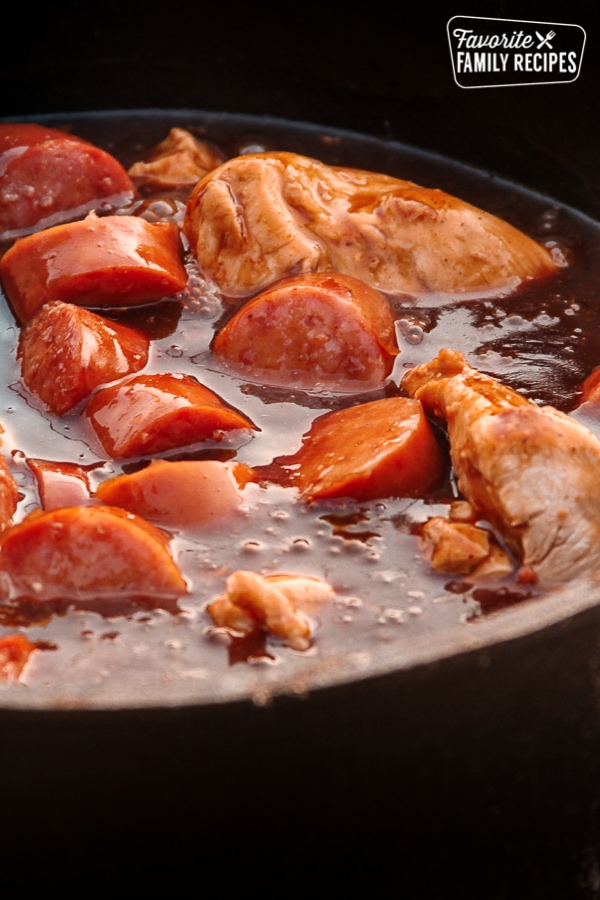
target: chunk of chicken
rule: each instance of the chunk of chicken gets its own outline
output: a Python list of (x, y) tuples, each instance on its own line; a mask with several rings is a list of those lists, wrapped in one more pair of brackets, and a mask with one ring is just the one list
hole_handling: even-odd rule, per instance
[(282, 638), (294, 650), (308, 650), (312, 633), (310, 623), (301, 610), (333, 597), (333, 590), (328, 583), (320, 579), (301, 576), (280, 575), (262, 576), (251, 571), (237, 570), (226, 581), (226, 592), (209, 604), (208, 611), (216, 625), (242, 632), (250, 632), (259, 624), (276, 637)]
[(423, 540), (425, 553), (436, 571), (462, 575), (469, 574), (475, 577), (500, 577), (511, 572), (513, 567), (508, 554), (496, 543), (489, 531), (474, 524), (452, 521), (441, 516), (436, 516), (427, 521), (423, 529)]
[(486, 518), (515, 550), (522, 563), (522, 578), (528, 573), (546, 583), (565, 582), (600, 564), (600, 482), (597, 475), (600, 464), (600, 440), (579, 423), (551, 407), (541, 408), (504, 385), (472, 368), (460, 353), (444, 349), (433, 361), (410, 370), (401, 383), (409, 395), (420, 400), (428, 412), (447, 419), (451, 454), (460, 489), (480, 516)]
[(353, 276), (386, 293), (421, 298), (431, 295), (457, 297), (506, 294), (515, 290), (523, 281), (552, 274), (557, 268), (545, 249), (505, 222), (439, 190), (428, 189), (389, 176), (327, 165), (292, 152), (250, 154), (230, 160), (215, 170), (196, 186), (188, 205), (183, 229), (204, 271), (228, 297), (250, 296), (286, 275), (318, 271), (336, 271)]
[(172, 128), (167, 138), (155, 147), (153, 152), (148, 160), (135, 162), (127, 172), (136, 185), (145, 192), (175, 189), (191, 189), (211, 171), (223, 162), (223, 157), (204, 143), (198, 140), (185, 129)]

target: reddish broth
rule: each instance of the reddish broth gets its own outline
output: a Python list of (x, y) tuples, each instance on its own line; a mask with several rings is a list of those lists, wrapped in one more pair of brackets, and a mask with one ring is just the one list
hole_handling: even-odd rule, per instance
[[(0, 606), (0, 638), (18, 632), (44, 648), (31, 656), (17, 689), (36, 688), (60, 703), (81, 703), (117, 684), (126, 685), (132, 702), (144, 702), (149, 686), (167, 681), (207, 685), (222, 679), (232, 663), (256, 661), (266, 681), (297, 679), (320, 657), (325, 661), (353, 655), (357, 668), (383, 645), (397, 644), (399, 656), (406, 644), (451, 627), (474, 628), (485, 614), (530, 599), (537, 589), (509, 579), (499, 588), (433, 572), (420, 554), (417, 533), (429, 516), (446, 514), (455, 493), (450, 477), (427, 498), (350, 502), (330, 501), (308, 506), (289, 487), (248, 485), (248, 501), (235, 521), (205, 532), (173, 532), (173, 553), (192, 590), (179, 601), (178, 612), (136, 608), (106, 619), (96, 611), (70, 609), (38, 621), (33, 611)], [(528, 397), (570, 412), (577, 404), (580, 384), (600, 362), (600, 230), (594, 222), (549, 200), (445, 160), (396, 145), (348, 134), (258, 120), (184, 114), (121, 114), (53, 119), (51, 125), (67, 129), (114, 154), (127, 168), (178, 124), (217, 146), (228, 157), (250, 149), (290, 149), (328, 162), (375, 170), (446, 190), (499, 216), (569, 258), (557, 279), (501, 300), (467, 301), (428, 307), (392, 301), (400, 351), (390, 383), (380, 390), (357, 394), (308, 391), (260, 384), (228, 369), (209, 351), (215, 332), (237, 308), (206, 286), (191, 259), (187, 263), (191, 281), (183, 294), (152, 306), (108, 314), (115, 320), (142, 329), (152, 340), (146, 374), (173, 372), (192, 375), (255, 423), (261, 432), (248, 432), (241, 443), (209, 442), (156, 455), (168, 459), (234, 459), (267, 473), (274, 458), (296, 453), (314, 418), (328, 411), (402, 392), (397, 387), (406, 368), (433, 358), (443, 346), (461, 350), (473, 365), (511, 385)], [(22, 494), (16, 521), (39, 506), (38, 485), (27, 459), (66, 463), (83, 468), (93, 491), (103, 481), (146, 464), (151, 457), (122, 461), (107, 460), (79, 406), (62, 417), (53, 416), (23, 385), (17, 358), (19, 327), (4, 299), (0, 309), (1, 365), (0, 420), (5, 430), (3, 449)], [(226, 576), (236, 568), (319, 576), (331, 582), (337, 598), (318, 612), (312, 649), (300, 654), (271, 639), (241, 644), (215, 632), (205, 606), (222, 591)], [(123, 211), (181, 221), (184, 196), (154, 195)], [(591, 412), (586, 424), (600, 432), (600, 419)]]

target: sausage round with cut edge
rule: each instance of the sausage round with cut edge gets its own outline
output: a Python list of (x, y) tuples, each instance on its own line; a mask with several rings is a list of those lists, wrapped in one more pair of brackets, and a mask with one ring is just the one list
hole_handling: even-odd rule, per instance
[[(9, 468), (4, 456), (0, 455), (0, 535), (11, 523), (16, 511), (19, 500), (19, 490), (16, 482)], [(2, 436), (5, 432), (1, 424), (0, 426), (0, 447), (2, 443)]]
[(140, 332), (120, 324), (112, 322), (88, 310), (56, 301), (45, 305), (22, 329), (19, 344), (22, 377), (29, 390), (38, 396), (51, 411), (58, 415), (63, 415), (92, 393), (96, 387), (138, 371), (145, 366), (148, 358), (149, 339)]
[(150, 222), (135, 216), (108, 216), (100, 218), (91, 213), (84, 220), (57, 226), (20, 239), (9, 249), (0, 261), (0, 278), (15, 315), (22, 322), (27, 322), (41, 306), (57, 299), (90, 308), (116, 308), (148, 304), (179, 293), (187, 285), (187, 273), (184, 265), (182, 244), (177, 227), (171, 222)]
[(250, 467), (235, 461), (201, 460), (153, 460), (149, 466), (137, 472), (119, 475), (100, 484), (95, 495), (97, 499), (110, 505), (124, 508), (158, 524), (179, 528), (214, 527), (230, 520), (232, 515), (240, 510), (243, 499), (242, 490), (247, 483), (256, 481), (257, 477)]
[(37, 649), (35, 644), (27, 639), (24, 635), (18, 634), (10, 634), (0, 638), (0, 682), (9, 682), (17, 680), (21, 674), (31, 654)]
[(11, 240), (31, 232), (82, 216), (94, 208), (102, 208), (108, 211), (123, 205), (136, 196), (135, 186), (120, 163), (107, 152), (82, 139), (59, 130), (31, 123), (2, 123), (0, 127), (0, 240)]
[(292, 457), (275, 460), (295, 469), (293, 479), (305, 499), (352, 498), (360, 501), (388, 497), (413, 497), (422, 495), (442, 478), (445, 468), (443, 455), (420, 403), (406, 398), (397, 397), (377, 400), (326, 414), (316, 419), (305, 438), (302, 448)]
[(34, 512), (4, 535), (0, 541), (0, 568), (3, 590), (8, 584), (11, 596), (43, 601), (60, 600), (86, 603), (90, 599), (122, 597), (174, 598), (187, 592), (186, 584), (169, 550), (169, 540), (165, 534), (141, 518), (117, 508), (106, 506), (83, 506)]
[[(19, 498), (19, 491), (15, 480), (9, 469), (7, 464), (4, 458), (0, 456), (0, 534), (10, 524), (16, 511)], [(0, 434), (2, 430), (0, 427)]]
[(243, 370), (276, 373), (284, 380), (300, 376), (301, 381), (334, 383), (337, 389), (359, 388), (380, 385), (390, 373), (397, 350), (393, 317), (389, 304), (380, 293), (356, 278), (335, 272), (300, 275), (286, 279), (246, 303), (220, 331), (213, 343), (213, 352)]
[(254, 425), (243, 414), (228, 406), (212, 391), (190, 376), (181, 374), (139, 375), (99, 390), (88, 403), (86, 413), (105, 451), (113, 458), (124, 458), (156, 453), (207, 440), (220, 440), (225, 432), (241, 429), (255, 429)]
[(42, 459), (28, 458), (26, 463), (36, 478), (38, 494), (42, 509), (46, 510), (69, 506), (82, 506), (91, 502), (91, 488), (86, 468), (71, 462), (54, 462)]
[(585, 403), (593, 403), (597, 404), (600, 400), (600, 367), (596, 367), (584, 381), (581, 387), (581, 395), (578, 402), (578, 406)]

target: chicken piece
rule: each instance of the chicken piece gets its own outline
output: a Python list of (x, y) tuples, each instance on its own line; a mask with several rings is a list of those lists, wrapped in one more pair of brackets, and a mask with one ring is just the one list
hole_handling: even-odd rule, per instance
[[(489, 553), (469, 574), (469, 578), (474, 580), (493, 579), (499, 579), (512, 573), (514, 568), (513, 564), (509, 555), (501, 546), (492, 539), (490, 545)], [(524, 572), (521, 572), (521, 580), (526, 581), (527, 579), (523, 577)]]
[(191, 189), (204, 177), (223, 162), (223, 157), (204, 143), (198, 140), (186, 130), (181, 128), (172, 128), (166, 139), (156, 146), (148, 161), (138, 161), (129, 169), (128, 174), (136, 185), (145, 192), (178, 189)]
[(546, 250), (509, 224), (439, 190), (428, 189), (389, 176), (340, 167), (332, 167), (290, 152), (251, 154), (228, 161), (197, 184), (188, 204), (183, 230), (204, 271), (226, 296), (237, 297), (251, 296), (286, 275), (319, 271), (334, 271), (351, 275), (386, 293), (422, 298), (433, 295), (451, 298), (512, 293), (523, 281), (551, 275), (558, 269)]
[(457, 475), (459, 488), (480, 516), (488, 520), (516, 552), (522, 564), (522, 578), (532, 576), (546, 583), (564, 583), (600, 564), (600, 484), (597, 473), (600, 462), (600, 441), (586, 428), (552, 407), (540, 407), (494, 379), (473, 369), (459, 352), (444, 350), (433, 361), (408, 371), (401, 384), (409, 395), (420, 400), (427, 412), (447, 419), (452, 462)]
[(262, 576), (251, 571), (237, 570), (227, 580), (225, 593), (213, 601), (208, 607), (208, 611), (217, 626), (248, 633), (261, 624), (271, 634), (284, 640), (287, 645), (297, 650), (305, 650), (309, 647), (312, 634), (309, 621), (299, 610), (332, 598), (334, 591), (328, 583), (319, 579), (300, 576), (280, 575)]
[(513, 566), (507, 553), (495, 543), (493, 535), (487, 530), (471, 523), (452, 521), (439, 515), (428, 520), (423, 529), (423, 540), (425, 553), (436, 571), (456, 574), (488, 577), (492, 575), (500, 576), (512, 572)]
[(460, 574), (467, 574), (489, 554), (489, 533), (482, 529), (470, 524), (451, 522), (442, 516), (436, 516), (427, 521), (423, 529), (423, 536), (426, 554), (429, 558), (434, 569), (438, 571)]

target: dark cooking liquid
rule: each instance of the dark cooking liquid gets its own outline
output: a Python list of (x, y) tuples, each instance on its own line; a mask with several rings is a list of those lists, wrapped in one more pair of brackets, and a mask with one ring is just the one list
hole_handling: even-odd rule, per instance
[[(45, 690), (54, 703), (100, 702), (126, 686), (129, 702), (147, 703), (155, 685), (185, 684), (186, 699), (222, 681), (235, 663), (254, 667), (253, 696), (261, 698), (257, 684), (295, 678), (298, 685), (316, 663), (335, 667), (338, 658), (351, 656), (358, 671), (382, 645), (397, 644), (399, 655), (406, 644), (450, 627), (474, 628), (483, 615), (528, 600), (531, 591), (511, 581), (498, 590), (431, 572), (419, 553), (418, 527), (432, 515), (445, 514), (454, 495), (451, 479), (435, 495), (424, 500), (386, 500), (357, 504), (323, 504), (312, 507), (296, 500), (292, 490), (278, 486), (252, 487), (244, 514), (220, 532), (194, 535), (174, 534), (173, 548), (181, 569), (193, 587), (175, 615), (161, 610), (138, 610), (107, 619), (95, 612), (73, 609), (42, 622), (26, 623), (6, 611), (0, 623), (0, 636), (18, 630), (47, 647), (33, 656), (22, 684), (3, 691)], [(443, 347), (461, 350), (473, 365), (536, 400), (569, 412), (576, 404), (579, 384), (600, 361), (600, 230), (596, 224), (547, 200), (444, 160), (384, 142), (283, 123), (183, 113), (90, 115), (47, 122), (104, 146), (128, 166), (175, 125), (188, 128), (232, 156), (249, 149), (294, 150), (332, 163), (382, 171), (454, 194), (506, 219), (567, 258), (570, 265), (553, 281), (505, 299), (415, 307), (393, 300), (400, 350), (392, 380), (384, 390), (360, 397), (365, 400), (396, 393), (405, 368), (430, 360)], [(148, 372), (189, 372), (246, 415), (262, 429), (237, 450), (236, 458), (251, 466), (268, 466), (275, 457), (294, 453), (316, 415), (357, 401), (357, 396), (303, 393), (247, 382), (222, 370), (208, 349), (215, 329), (232, 310), (201, 281), (191, 261), (192, 285), (180, 301), (170, 300), (152, 309), (129, 311), (122, 319), (148, 328), (154, 338)], [(318, 612), (313, 648), (300, 654), (269, 640), (252, 644), (233, 642), (213, 629), (204, 606), (223, 589), (225, 575), (237, 568), (315, 575), (329, 580), (337, 590), (336, 600)], [(18, 327), (4, 302), (0, 311), (2, 364), (0, 418), (5, 430), (4, 451), (12, 453), (12, 467), (23, 495), (19, 518), (38, 506), (34, 478), (25, 461), (29, 457), (87, 465), (92, 485), (142, 463), (106, 461), (79, 409), (61, 419), (51, 415), (23, 388), (16, 359)], [(196, 447), (164, 455), (168, 458), (228, 456), (234, 448)], [(146, 202), (146, 215), (179, 215), (182, 208), (159, 199)]]

